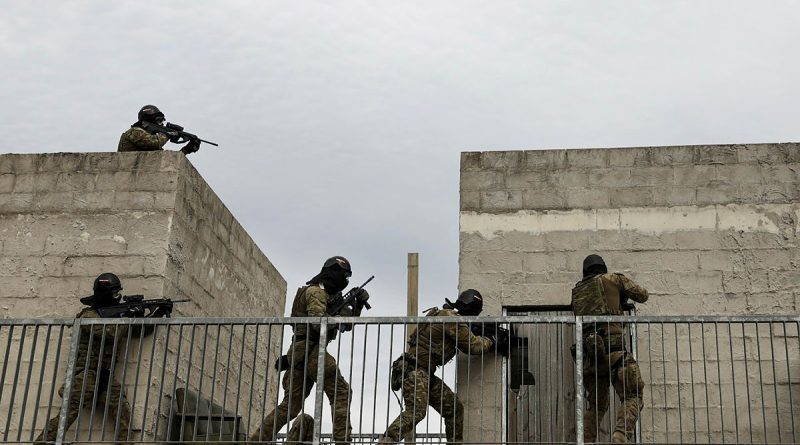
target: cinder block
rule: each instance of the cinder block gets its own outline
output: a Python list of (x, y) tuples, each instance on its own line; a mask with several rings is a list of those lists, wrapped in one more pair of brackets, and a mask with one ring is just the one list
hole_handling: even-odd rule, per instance
[(586, 184), (592, 187), (616, 187), (629, 186), (632, 184), (631, 179), (631, 173), (632, 169), (628, 167), (613, 167), (609, 168), (598, 168), (590, 169), (589, 172), (588, 182)]
[(772, 164), (796, 163), (800, 162), (800, 143), (784, 143), (780, 144), (751, 144), (740, 146), (737, 151), (738, 161), (743, 163)]
[(571, 188), (566, 190), (566, 208), (581, 208), (592, 209), (605, 208), (609, 207), (611, 202), (609, 189), (605, 188)]
[(112, 191), (104, 191), (100, 192), (75, 193), (72, 203), (77, 210), (94, 210), (113, 209), (115, 198), (115, 193)]
[(705, 186), (711, 183), (715, 180), (716, 171), (714, 165), (698, 165), (696, 166), (685, 166), (675, 167), (673, 171), (674, 183), (675, 185), (683, 187), (698, 186)]
[[(506, 189), (531, 189), (550, 188), (555, 185), (556, 178), (554, 173), (542, 171), (519, 171), (517, 172), (507, 172), (504, 176), (504, 185)], [(494, 182), (491, 186), (498, 186)], [(503, 184), (499, 184), (502, 188)]]
[(543, 170), (548, 171), (566, 168), (567, 166), (567, 150), (529, 150), (524, 152), (524, 160), (523, 169), (527, 171), (539, 171)]
[(697, 204), (702, 206), (704, 205), (725, 204), (745, 202), (741, 194), (741, 189), (739, 185), (730, 185), (718, 183), (719, 184), (708, 184), (697, 189)]
[(502, 151), (498, 152), (483, 152), (481, 155), (482, 166), (484, 169), (495, 170), (500, 170), (519, 169), (524, 152), (520, 151)]
[(34, 195), (33, 208), (37, 211), (49, 212), (58, 211), (64, 211), (69, 210), (72, 206), (73, 199), (75, 194), (74, 192), (53, 192)]
[(157, 172), (139, 171), (134, 175), (133, 182), (133, 186), (136, 191), (149, 191), (156, 192), (173, 191), (177, 190), (177, 172)]
[(477, 191), (496, 190), (502, 189), (504, 178), (502, 173), (495, 171), (483, 171), (477, 172), (467, 171), (461, 173), (461, 190), (473, 190)]
[(481, 155), (482, 157), (482, 152), (461, 152), (461, 166), (460, 168), (462, 172), (468, 171), (472, 171), (481, 170), (482, 166)]
[(738, 155), (737, 151), (739, 146), (731, 145), (713, 145), (711, 146), (698, 146), (694, 147), (695, 152), (694, 163), (699, 165), (704, 164), (734, 164), (738, 162)]
[(50, 190), (63, 191), (75, 191), (84, 193), (93, 191), (95, 186), (95, 173), (63, 172), (56, 175), (56, 184), (55, 188)]
[(605, 167), (609, 166), (608, 157), (608, 151), (605, 149), (576, 149), (576, 150), (567, 150), (567, 163), (570, 168), (581, 167), (595, 168), (600, 167)]
[(522, 192), (510, 190), (508, 191), (495, 191), (481, 192), (481, 202), (482, 210), (490, 212), (497, 211), (502, 212), (519, 210), (523, 208), (523, 203)]
[(31, 208), (34, 201), (34, 195), (31, 193), (12, 193), (10, 194), (0, 194), (0, 213), (11, 214), (15, 214)]
[(11, 193), (14, 187), (14, 183), (15, 175), (11, 174), (0, 174), (0, 193)]
[(651, 164), (659, 166), (666, 166), (689, 165), (693, 164), (695, 156), (695, 151), (693, 146), (676, 146), (674, 147), (651, 147), (647, 150), (651, 153), (653, 163)]
[(686, 206), (697, 205), (697, 189), (693, 187), (673, 187), (675, 186), (662, 187), (656, 186), (653, 190), (653, 204), (657, 206), (671, 207), (678, 206)]
[(662, 167), (637, 167), (630, 170), (630, 185), (639, 186), (637, 185), (660, 186), (672, 184), (674, 180), (674, 171), (672, 167)]
[(651, 152), (645, 148), (615, 148), (613, 149), (608, 149), (608, 163), (610, 167), (631, 167), (635, 165), (642, 166), (646, 166), (651, 164)]
[(37, 157), (37, 172), (72, 172), (80, 170), (82, 155), (77, 153), (49, 153), (47, 154), (27, 155), (33, 157)]
[(460, 191), (460, 211), (480, 211), (480, 192), (474, 191)]
[(129, 191), (133, 189), (133, 179), (134, 175), (130, 172), (126, 171), (109, 171), (107, 172), (101, 172), (96, 175), (96, 190), (101, 191)]
[(644, 207), (653, 205), (654, 199), (653, 187), (633, 187), (631, 188), (614, 188), (610, 189), (610, 194), (611, 206), (619, 208), (624, 207)]

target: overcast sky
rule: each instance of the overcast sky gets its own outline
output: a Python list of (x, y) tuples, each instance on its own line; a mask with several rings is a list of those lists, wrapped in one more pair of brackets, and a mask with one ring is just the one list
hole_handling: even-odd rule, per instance
[(800, 82), (800, 2), (671, 1), (571, 1), (472, 1), (224, 2), (140, 1), (2, 1), (0, 24), (0, 151), (10, 152), (113, 151), (143, 104), (156, 103), (170, 120), (221, 146), (205, 146), (190, 159), (287, 280), (290, 294), (318, 271), (325, 258), (338, 254), (351, 259), (358, 282), (372, 274), (373, 315), (404, 314), (406, 252), (419, 251), (421, 256), (421, 309), (457, 294), (459, 152), (465, 151), (523, 149), (798, 141)]

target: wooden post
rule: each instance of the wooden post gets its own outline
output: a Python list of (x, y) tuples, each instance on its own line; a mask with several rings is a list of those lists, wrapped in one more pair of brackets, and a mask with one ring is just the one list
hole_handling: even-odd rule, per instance
[(407, 287), (407, 316), (415, 316), (419, 315), (418, 302), (419, 282), (418, 278), (419, 268), (419, 253), (408, 253), (408, 264)]

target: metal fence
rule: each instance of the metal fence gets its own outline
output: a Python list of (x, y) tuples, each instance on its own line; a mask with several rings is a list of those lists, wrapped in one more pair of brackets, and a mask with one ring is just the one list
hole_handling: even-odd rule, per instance
[[(800, 316), (685, 317), (575, 317), (564, 315), (524, 315), (499, 317), (464, 317), (457, 320), (480, 333), (498, 325), (510, 330), (513, 340), (487, 351), (473, 344), (473, 355), (461, 353), (436, 370), (421, 365), (439, 360), (444, 342), (452, 341), (469, 350), (469, 337), (454, 327), (453, 318), (419, 317), (323, 319), (313, 318), (256, 318), (0, 320), (0, 440), (6, 443), (31, 443), (41, 440), (56, 443), (246, 443), (252, 434), (259, 443), (287, 442), (290, 427), (301, 424), (298, 412), (314, 419), (296, 438), (316, 443), (374, 443), (405, 407), (408, 417), (420, 421), (415, 427), (399, 431), (406, 443), (447, 443), (448, 432), (465, 443), (583, 443), (586, 417), (609, 400), (609, 408), (586, 437), (598, 442), (609, 442), (617, 425), (617, 409), (631, 408), (631, 400), (642, 400), (636, 424), (622, 424), (634, 441), (645, 443), (798, 443), (800, 424)], [(404, 374), (403, 389), (395, 392), (390, 386), (392, 363), (407, 351), (407, 339), (417, 328), (428, 337), (418, 340), (433, 345), (426, 357), (410, 357), (404, 366), (425, 368), (426, 374)], [(628, 353), (618, 362), (587, 349), (582, 339), (590, 332), (610, 332), (618, 325)], [(318, 329), (323, 348), (304, 347), (296, 372), (275, 370), (274, 363), (290, 348), (293, 333)], [(299, 395), (286, 404), (289, 421), (266, 417), (281, 406), (286, 387)], [(629, 370), (635, 359), (643, 385), (637, 385)], [(308, 365), (336, 362), (341, 381), (332, 367)], [(271, 425), (259, 430), (264, 418), (273, 419)], [(275, 429), (276, 439), (265, 436), (268, 429)]]

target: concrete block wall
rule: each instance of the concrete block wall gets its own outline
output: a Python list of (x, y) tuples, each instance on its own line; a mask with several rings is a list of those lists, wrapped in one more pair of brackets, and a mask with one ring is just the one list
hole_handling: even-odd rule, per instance
[[(79, 297), (91, 294), (92, 281), (100, 272), (113, 271), (122, 278), (125, 294), (145, 294), (147, 298), (191, 299), (189, 303), (177, 305), (172, 316), (281, 316), (285, 302), (286, 282), (181, 152), (151, 152), (147, 153), (77, 153), (0, 155), (0, 281), (0, 315), (4, 318), (68, 318), (80, 311)], [(262, 336), (257, 347), (253, 338), (236, 329), (221, 344), (221, 358), (231, 349), (231, 359), (243, 363), (241, 392), (250, 393), (250, 385), (259, 385), (253, 393), (274, 398), (277, 379), (266, 371), (279, 352), (277, 337), (268, 346)], [(160, 357), (168, 345), (165, 382), (195, 386), (200, 375), (219, 387), (214, 398), (235, 400), (232, 386), (224, 390), (219, 374), (238, 379), (239, 367), (220, 360), (219, 368), (187, 373), (185, 351), (177, 352), (177, 338), (188, 342), (191, 329), (169, 328), (172, 338), (166, 346), (166, 329), (142, 342), (142, 347)], [(32, 364), (39, 366), (42, 345), (31, 351), (32, 342), (21, 343), (19, 326), (15, 331), (0, 327), (0, 344), (11, 358), (5, 365), (17, 367), (16, 355), (26, 360), (33, 351)], [(141, 421), (143, 412), (161, 405), (162, 418), (172, 398), (169, 394), (152, 395), (147, 408), (141, 398), (134, 413), (134, 424)], [(129, 393), (150, 388), (169, 387), (155, 371), (149, 381), (132, 381), (134, 372), (126, 373)], [(65, 350), (55, 376), (31, 374), (31, 385), (60, 386), (64, 378)], [(32, 425), (33, 416), (29, 414), (20, 419), (25, 434), (42, 427), (48, 406), (28, 403), (25, 410), (38, 410), (37, 426)], [(0, 400), (0, 410), (21, 409), (19, 399), (7, 396), (16, 384), (9, 374), (2, 383), (6, 396)], [(146, 424), (142, 437), (156, 437)], [(139, 366), (150, 367), (146, 354)], [(155, 412), (149, 412), (148, 419), (156, 418)]]
[(800, 223), (800, 143), (596, 149), (478, 152), (461, 154), (459, 288), (475, 288), (485, 293), (485, 313), (499, 315), (506, 306), (569, 305), (571, 288), (580, 278), (581, 261), (589, 253), (600, 253), (612, 270), (625, 273), (650, 290), (651, 300), (637, 309), (640, 314), (686, 315), (691, 314), (796, 314), (800, 298), (798, 267), (800, 260), (798, 230)]

